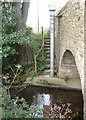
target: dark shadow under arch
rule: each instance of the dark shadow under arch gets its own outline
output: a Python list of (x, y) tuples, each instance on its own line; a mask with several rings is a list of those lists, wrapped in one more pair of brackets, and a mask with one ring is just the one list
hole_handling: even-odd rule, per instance
[(71, 51), (67, 50), (66, 50), (63, 56), (60, 68), (60, 77), (64, 77), (75, 78), (80, 78), (79, 75), (78, 70), (76, 65), (75, 58), (72, 53)]

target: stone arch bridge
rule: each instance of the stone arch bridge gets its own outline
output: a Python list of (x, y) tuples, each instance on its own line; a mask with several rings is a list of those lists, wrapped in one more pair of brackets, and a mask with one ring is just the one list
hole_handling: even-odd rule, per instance
[(55, 17), (55, 57), (56, 63), (55, 61), (57, 68), (57, 73), (58, 77), (63, 77), (76, 78), (80, 78), (81, 82), (82, 91), (83, 95), (84, 105), (84, 116), (86, 116), (86, 96), (85, 98), (86, 94), (85, 77), (84, 70), (85, 72), (84, 66), (85, 68), (84, 58), (85, 58), (84, 54), (85, 50), (85, 39), (84, 35), (85, 17), (85, 4), (84, 0), (69, 0), (63, 8), (59, 11)]

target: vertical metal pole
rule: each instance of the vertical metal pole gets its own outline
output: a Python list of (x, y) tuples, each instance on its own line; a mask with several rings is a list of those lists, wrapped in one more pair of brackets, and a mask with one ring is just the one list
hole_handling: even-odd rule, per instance
[(54, 75), (54, 11), (52, 9), (50, 12), (50, 76), (53, 77)]

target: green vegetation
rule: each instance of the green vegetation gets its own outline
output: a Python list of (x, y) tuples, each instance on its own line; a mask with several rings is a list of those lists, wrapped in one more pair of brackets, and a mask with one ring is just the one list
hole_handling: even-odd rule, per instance
[(16, 118), (14, 119), (19, 118), (37, 118), (36, 113), (39, 111), (41, 115), (43, 113), (43, 109), (39, 108), (36, 106), (34, 108), (34, 105), (32, 110), (30, 107), (26, 102), (24, 98), (20, 98), (16, 97), (15, 99), (11, 99), (10, 97), (10, 93), (8, 92), (7, 91), (4, 87), (0, 87), (0, 91), (2, 91), (2, 96), (0, 98), (0, 104), (2, 105), (2, 109), (0, 113), (2, 113), (2, 115), (0, 115), (0, 119), (3, 118), (10, 118), (8, 119), (12, 118)]
[[(2, 65), (2, 72), (4, 77), (7, 78), (8, 75), (10, 80), (6, 79), (3, 78), (3, 83), (5, 83), (5, 81), (10, 81), (12, 80), (13, 72), (14, 70), (15, 73), (17, 68), (14, 66), (19, 65), (21, 65), (21, 70), (20, 77), (18, 76), (19, 79), (17, 80), (15, 80), (15, 84), (18, 84), (23, 82), (24, 81), (20, 80), (22, 75), (25, 74), (26, 77), (27, 77), (26, 73), (29, 76), (35, 76), (34, 60), (34, 56), (37, 54), (41, 47), (42, 43), (42, 37), (41, 33), (33, 33), (31, 27), (26, 27), (24, 30), (16, 31), (16, 24), (17, 26), (18, 22), (21, 22), (19, 18), (18, 13), (19, 12), (15, 7), (11, 7), (11, 4), (13, 3), (7, 3), (2, 3), (2, 15), (3, 13), (2, 22), (2, 42), (2, 60), (3, 58)], [(29, 62), (19, 63), (18, 60), (19, 51), (15, 47), (19, 45), (21, 46), (28, 45), (31, 51), (32, 59), (33, 60)], [(41, 52), (40, 54), (37, 58), (37, 64), (38, 72), (42, 72), (45, 68), (45, 57), (44, 57)], [(11, 70), (13, 69), (13, 71)]]
[(37, 59), (38, 62), (37, 67), (38, 65), (38, 70), (41, 72), (45, 70), (46, 66), (45, 65), (45, 57), (43, 57), (39, 56)]
[(58, 84), (51, 83), (46, 80), (45, 79), (42, 83), (42, 84), (47, 85), (55, 85), (56, 86)]
[(2, 80), (1, 78), (0, 81), (0, 87), (1, 85), (0, 90), (1, 94), (2, 93), (0, 97), (0, 104), (2, 107), (1, 111), (2, 115), (0, 117), (3, 118), (38, 118), (37, 114), (39, 111), (40, 116), (43, 112), (43, 108), (40, 108), (36, 106), (34, 106), (31, 108), (27, 103), (24, 98), (21, 98), (17, 97), (13, 99), (11, 99), (10, 90), (10, 89), (13, 83), (14, 85), (16, 78), (20, 75), (21, 71), (21, 67), (22, 66), (18, 65), (15, 67), (17, 68), (15, 73), (13, 70), (14, 75), (12, 79), (11, 84), (10, 84), (7, 86), (3, 85)]
[(65, 78), (61, 78), (65, 80), (63, 81), (67, 81), (66, 82), (70, 80), (70, 78), (66, 76)]
[[(20, 18), (19, 17), (19, 10), (14, 7), (12, 7), (12, 3), (8, 2), (3, 2), (2, 5), (2, 38), (1, 42), (2, 46), (2, 52), (0, 50), (0, 55), (2, 54), (2, 60), (3, 58), (2, 65), (2, 79), (0, 79), (0, 90), (2, 94), (0, 97), (0, 104), (2, 107), (1, 114), (2, 112), (3, 116), (0, 115), (0, 117), (7, 118), (33, 118), (38, 117), (35, 115), (37, 111), (43, 112), (43, 109), (36, 107), (34, 109), (30, 109), (30, 107), (26, 102), (24, 98), (19, 98), (11, 99), (10, 93), (9, 91), (12, 86), (13, 85), (17, 85), (22, 84), (25, 80), (27, 76), (32, 76), (32, 78), (35, 74), (34, 67), (34, 55), (36, 55), (41, 47), (42, 43), (42, 38), (41, 33), (33, 33), (31, 27), (28, 27), (23, 30), (16, 30), (16, 27), (19, 22), (21, 22)], [(16, 46), (17, 45), (18, 45), (22, 46), (27, 45), (30, 47), (32, 56), (32, 61), (28, 62), (20, 63), (18, 62), (17, 58), (19, 54), (19, 51), (17, 51)], [(44, 70), (45, 66), (45, 58), (40, 54), (37, 59), (37, 65), (39, 72)], [(1, 59), (1, 55), (0, 57)]]
[(45, 30), (44, 34), (45, 38), (50, 38), (50, 28), (49, 28)]

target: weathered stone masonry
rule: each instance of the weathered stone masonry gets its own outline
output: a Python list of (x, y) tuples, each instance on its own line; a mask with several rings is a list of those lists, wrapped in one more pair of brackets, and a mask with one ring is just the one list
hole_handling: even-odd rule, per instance
[(79, 77), (81, 81), (82, 91), (84, 95), (85, 90), (84, 81), (85, 80), (84, 77), (84, 0), (69, 0), (65, 6), (58, 12), (55, 18), (55, 54), (56, 58), (57, 74), (60, 77), (67, 77), (65, 76), (72, 77)]
[[(85, 1), (85, 8), (84, 21), (84, 41), (85, 39), (84, 44), (84, 101), (85, 99), (84, 106), (84, 113), (86, 117), (86, 0)], [(85, 119), (86, 119), (86, 118), (85, 117)]]

